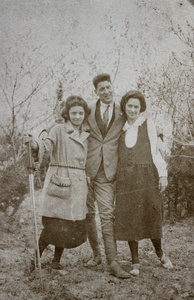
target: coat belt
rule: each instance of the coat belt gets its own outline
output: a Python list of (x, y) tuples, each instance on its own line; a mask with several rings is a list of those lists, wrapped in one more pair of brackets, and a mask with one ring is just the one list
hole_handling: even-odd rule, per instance
[(52, 167), (60, 167), (69, 168), (76, 169), (85, 170), (85, 167), (83, 167), (72, 165), (62, 164), (58, 164), (50, 163), (49, 165)]

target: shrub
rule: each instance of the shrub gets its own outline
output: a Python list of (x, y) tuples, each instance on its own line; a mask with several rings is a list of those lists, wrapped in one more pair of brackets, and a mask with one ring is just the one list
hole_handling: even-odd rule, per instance
[(0, 192), (1, 196), (0, 201), (0, 210), (5, 211), (10, 206), (14, 207), (14, 212), (16, 211), (23, 199), (25, 194), (28, 192), (28, 179), (27, 172), (24, 167), (20, 164), (19, 168), (15, 168), (14, 165), (10, 166), (3, 171), (1, 175), (1, 181)]
[(194, 187), (193, 183), (194, 175), (194, 170), (193, 166), (194, 158), (194, 147), (191, 145), (183, 145), (175, 143), (172, 150), (172, 154), (170, 158), (168, 163), (169, 173), (169, 185), (166, 191), (167, 200), (169, 216), (171, 218), (184, 217), (188, 215), (193, 214), (194, 210)]

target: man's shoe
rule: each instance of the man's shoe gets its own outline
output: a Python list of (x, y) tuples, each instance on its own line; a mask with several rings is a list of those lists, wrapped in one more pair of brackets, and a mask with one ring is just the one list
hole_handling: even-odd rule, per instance
[(139, 276), (139, 270), (140, 264), (132, 264), (132, 268), (130, 272), (131, 275), (135, 276)]
[(94, 267), (100, 264), (101, 264), (102, 260), (101, 259), (101, 255), (97, 255), (93, 257), (86, 263), (86, 265), (84, 266), (90, 267)]
[(110, 274), (118, 278), (123, 279), (130, 278), (131, 276), (130, 274), (124, 271), (116, 261), (114, 261), (108, 266)]
[(160, 260), (163, 267), (169, 270), (172, 269), (173, 269), (173, 265), (169, 258), (163, 254), (162, 258)]

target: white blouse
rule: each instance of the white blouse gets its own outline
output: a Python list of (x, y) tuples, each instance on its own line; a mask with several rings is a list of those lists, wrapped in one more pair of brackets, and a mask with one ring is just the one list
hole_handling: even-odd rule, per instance
[[(167, 167), (166, 163), (162, 157), (158, 147), (158, 140), (156, 128), (154, 123), (149, 117), (147, 120), (147, 124), (148, 136), (150, 141), (152, 158), (155, 165), (158, 171), (159, 177), (163, 176), (167, 177)], [(123, 128), (123, 131), (126, 131), (125, 136), (125, 144), (127, 148), (131, 148), (135, 145), (137, 141), (138, 131), (138, 127), (142, 125), (146, 119), (142, 116), (141, 116), (131, 125), (126, 122)]]

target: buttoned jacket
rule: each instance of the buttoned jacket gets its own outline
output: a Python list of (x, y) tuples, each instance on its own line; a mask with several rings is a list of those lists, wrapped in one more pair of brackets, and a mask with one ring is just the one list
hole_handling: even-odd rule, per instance
[(96, 176), (100, 167), (101, 163), (103, 163), (105, 174), (108, 180), (111, 181), (115, 180), (116, 171), (117, 169), (118, 155), (117, 151), (118, 147), (118, 142), (121, 132), (123, 126), (125, 122), (120, 110), (120, 106), (118, 103), (114, 103), (114, 119), (111, 123), (111, 125), (107, 133), (104, 138), (97, 123), (95, 115), (96, 113), (96, 106), (97, 102), (90, 105), (91, 112), (88, 118), (88, 123), (90, 130), (90, 135), (88, 139), (88, 151), (86, 167), (86, 171), (87, 175), (92, 179)]
[[(70, 121), (66, 123), (55, 125), (50, 131), (46, 139), (39, 143), (39, 162), (43, 157), (45, 152), (51, 154), (51, 162), (46, 175), (42, 195), (42, 215), (44, 216), (69, 220), (81, 220), (85, 219), (87, 211), (86, 203), (87, 191), (87, 180), (85, 171), (85, 167), (87, 154), (87, 139), (90, 134), (83, 129), (79, 136), (75, 131)], [(63, 199), (49, 196), (47, 193), (47, 188), (52, 174), (57, 173), (58, 165), (60, 165), (59, 169), (61, 173), (60, 175), (64, 177), (69, 177), (71, 181), (71, 195), (69, 199)], [(67, 165), (71, 167), (68, 170), (62, 165)]]

